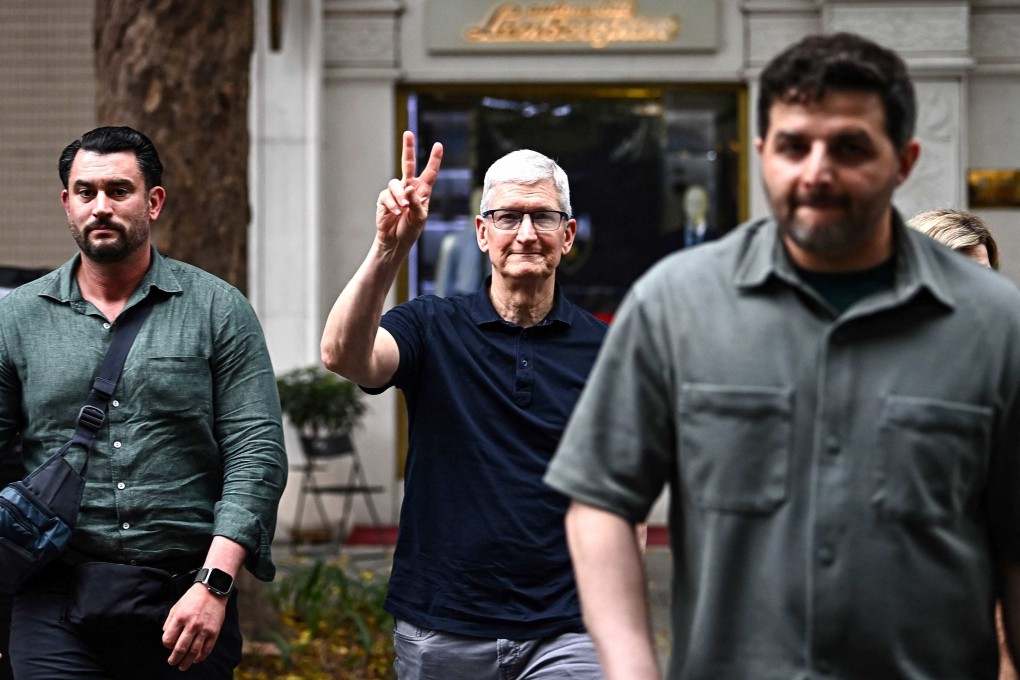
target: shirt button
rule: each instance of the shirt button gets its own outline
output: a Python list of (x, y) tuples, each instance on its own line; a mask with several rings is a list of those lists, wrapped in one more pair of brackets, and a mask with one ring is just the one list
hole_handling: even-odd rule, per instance
[(113, 400), (111, 403), (111, 405), (115, 407), (119, 406), (119, 401), (117, 400)]
[(125, 521), (122, 525), (122, 529), (126, 530), (130, 528), (130, 523), (126, 522)]
[(110, 329), (111, 325), (110, 323), (106, 322), (103, 324), (103, 328), (106, 329)]
[(126, 484), (124, 482), (120, 482), (117, 484), (117, 488), (120, 490), (122, 490), (126, 488)]
[(832, 565), (835, 560), (835, 550), (830, 546), (827, 545), (820, 547), (817, 554), (819, 561), (822, 565), (827, 567)]
[(528, 365), (527, 360), (522, 360), (522, 364), (523, 366), (527, 366)]
[(114, 448), (120, 449), (122, 446), (121, 442), (117, 441), (116, 440), (113, 444)]
[(136, 565), (137, 565), (137, 560), (132, 559), (132, 560), (129, 561), (129, 564), (133, 566)]
[(825, 445), (826, 449), (829, 454), (834, 456), (839, 454), (841, 450), (841, 446), (840, 441), (836, 436), (830, 436), (826, 438)]

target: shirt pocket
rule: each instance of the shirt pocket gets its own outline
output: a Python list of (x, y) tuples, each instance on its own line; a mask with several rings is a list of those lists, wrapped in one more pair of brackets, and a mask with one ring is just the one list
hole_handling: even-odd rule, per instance
[(984, 474), (990, 443), (993, 413), (991, 408), (962, 403), (891, 395), (884, 398), (878, 433), (878, 459), (872, 502), (880, 514), (898, 519), (932, 523), (948, 523), (963, 514), (969, 500), (977, 494)]
[(146, 368), (145, 384), (148, 395), (147, 409), (155, 415), (174, 415), (178, 417), (201, 416), (210, 412), (212, 401), (212, 386), (211, 373), (207, 359), (200, 356), (172, 356), (168, 357), (152, 357), (148, 360)]
[(679, 407), (681, 473), (697, 506), (705, 510), (766, 513), (777, 509), (787, 498), (788, 471), (792, 440), (792, 388), (701, 384), (683, 384), (681, 388)]

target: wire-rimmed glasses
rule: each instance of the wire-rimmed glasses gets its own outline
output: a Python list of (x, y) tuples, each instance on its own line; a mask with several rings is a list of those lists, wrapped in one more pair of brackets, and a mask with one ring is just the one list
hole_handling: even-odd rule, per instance
[(483, 212), (482, 217), (491, 217), (493, 224), (497, 229), (507, 231), (517, 230), (522, 223), (525, 215), (529, 216), (535, 231), (554, 231), (560, 227), (564, 220), (569, 220), (570, 216), (565, 212), (553, 210), (546, 210), (524, 211), (508, 209), (496, 209)]

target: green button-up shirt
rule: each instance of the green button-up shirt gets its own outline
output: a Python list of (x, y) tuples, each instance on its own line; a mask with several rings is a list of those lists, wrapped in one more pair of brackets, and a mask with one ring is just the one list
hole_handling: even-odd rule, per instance
[[(109, 407), (107, 423), (98, 432), (86, 469), (87, 483), (69, 557), (148, 565), (204, 556), (214, 534), (232, 539), (247, 549), (246, 567), (258, 578), (270, 580), (275, 572), (270, 549), (287, 468), (274, 374), (260, 325), (248, 302), (236, 289), (198, 268), (160, 256), (153, 248), (153, 263), (125, 309), (149, 297), (153, 307), (132, 347)], [(75, 277), (80, 254), (59, 269), (12, 292), (0, 302), (0, 451), (21, 431), (26, 469), (34, 469), (73, 435), (78, 414), (117, 327), (83, 298)], [(68, 459), (79, 469), (85, 460), (77, 452)]]
[(545, 480), (573, 497), (636, 521), (644, 518), (665, 483), (671, 484), (670, 528), (674, 560), (672, 678), (690, 680), (785, 680), (827, 677), (929, 680), (996, 678), (998, 657), (993, 620), (994, 561), (1020, 562), (1020, 293), (1010, 281), (904, 226), (896, 219), (895, 283), (838, 313), (796, 276), (772, 220), (753, 222), (721, 240), (669, 257), (635, 284), (616, 318)]

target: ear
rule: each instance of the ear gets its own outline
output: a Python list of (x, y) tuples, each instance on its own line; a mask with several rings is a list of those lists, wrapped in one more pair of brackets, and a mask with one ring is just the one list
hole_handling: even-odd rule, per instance
[(70, 218), (69, 206), (68, 202), (69, 198), (69, 193), (66, 189), (61, 191), (61, 202), (66, 214)]
[(916, 139), (912, 138), (905, 143), (898, 153), (898, 161), (899, 165), (897, 175), (897, 187), (907, 180), (920, 155), (920, 144)]
[(764, 146), (764, 139), (761, 137), (756, 137), (754, 141), (754, 145), (759, 157), (762, 153)]
[(165, 192), (164, 188), (160, 186), (156, 186), (149, 190), (148, 196), (149, 214), (150, 221), (156, 221), (160, 214), (165, 201)]
[(577, 227), (576, 220), (571, 218), (566, 225), (565, 230), (564, 242), (562, 248), (562, 252), (565, 256), (571, 250), (576, 234)]
[(476, 239), (479, 249), (483, 252), (489, 252), (488, 234), (484, 217), (476, 216), (475, 220), (476, 224)]

